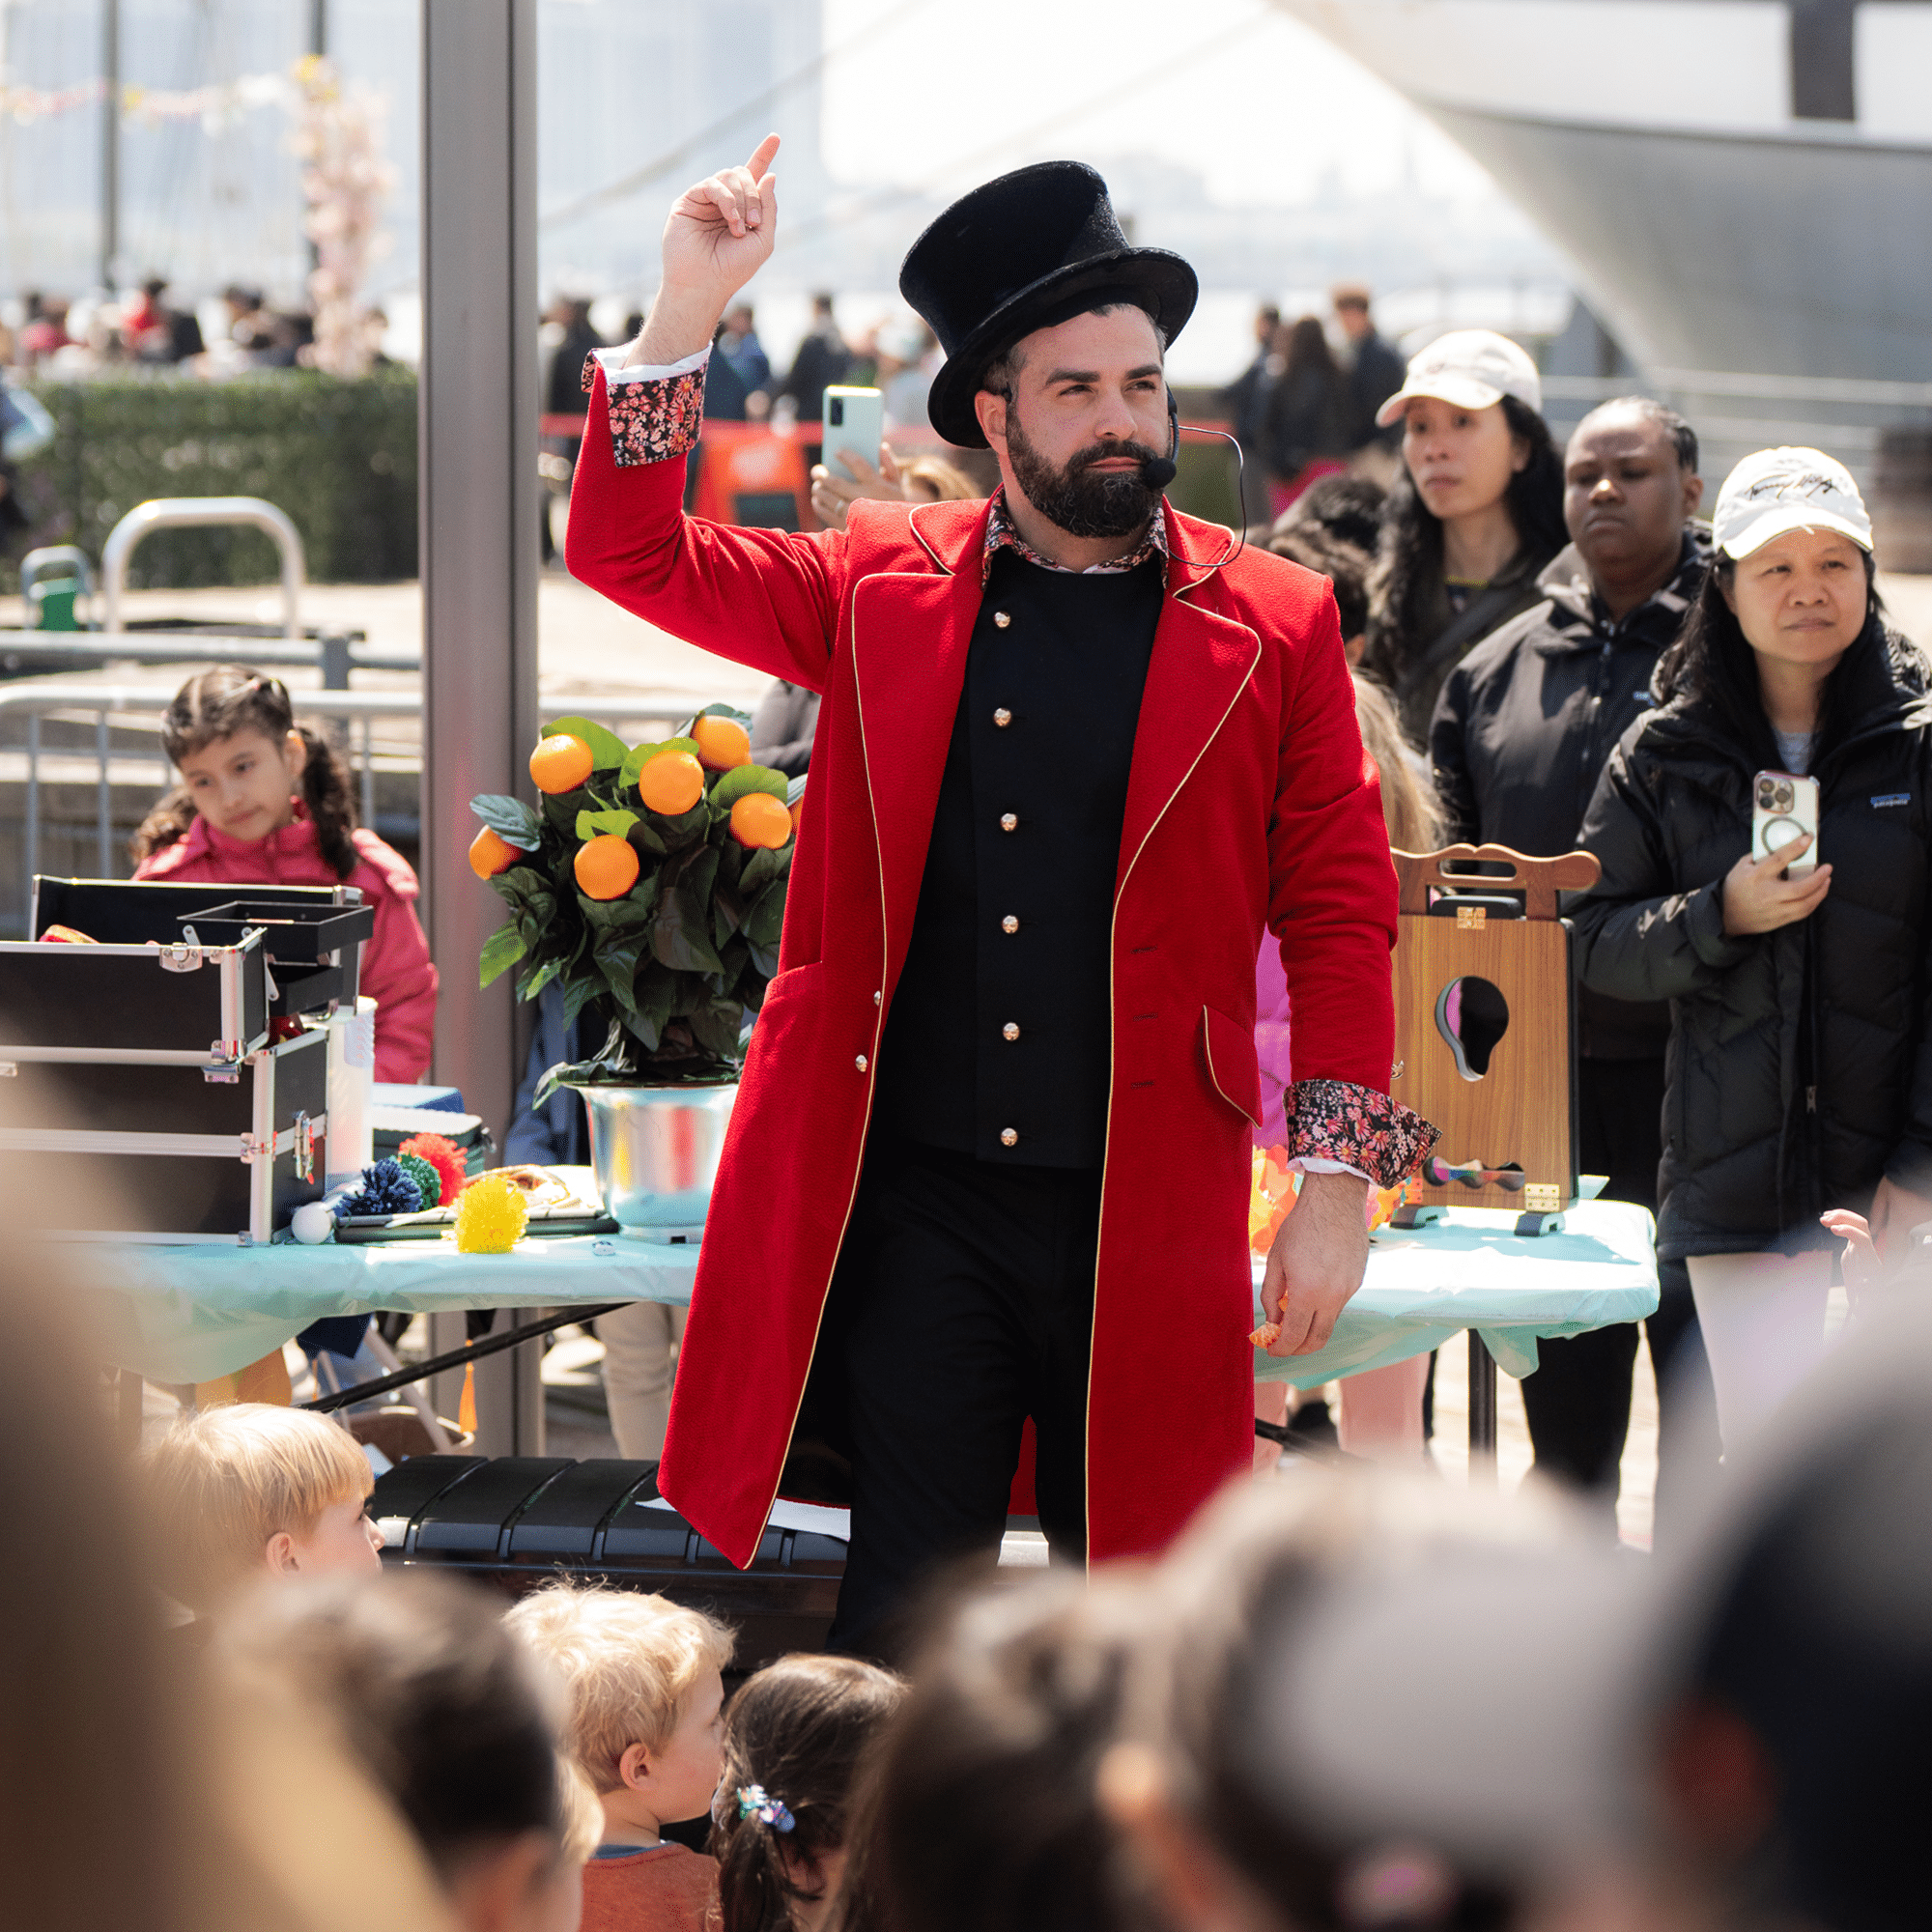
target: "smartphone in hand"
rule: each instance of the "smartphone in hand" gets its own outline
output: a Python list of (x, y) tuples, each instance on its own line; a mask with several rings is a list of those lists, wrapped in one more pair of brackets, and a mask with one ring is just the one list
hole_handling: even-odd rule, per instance
[(1815, 842), (1786, 867), (1786, 876), (1794, 880), (1807, 877), (1815, 870), (1819, 857), (1815, 837), (1819, 823), (1819, 793), (1816, 779), (1762, 770), (1754, 775), (1751, 853), (1760, 860), (1803, 836), (1811, 835)]
[(850, 450), (873, 469), (878, 469), (880, 448), (884, 438), (883, 391), (875, 387), (827, 386), (822, 405), (822, 449), (820, 460), (833, 477), (847, 483), (857, 480), (855, 472), (838, 460), (840, 452)]

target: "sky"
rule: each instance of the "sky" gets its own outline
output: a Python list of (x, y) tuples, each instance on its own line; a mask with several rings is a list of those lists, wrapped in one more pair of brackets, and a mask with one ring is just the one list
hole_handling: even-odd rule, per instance
[(1467, 201), (1503, 202), (1489, 176), (1396, 95), (1301, 23), (1258, 0), (976, 0), (964, 10), (950, 0), (824, 0), (824, 42), (837, 51), (824, 75), (824, 150), (830, 172), (851, 183), (952, 187), (1039, 155), (1157, 154), (1204, 174), (1210, 197), (1232, 206), (1311, 201), (1331, 169), (1344, 192), (1368, 195), (1400, 185), (1407, 168), (1425, 193)]

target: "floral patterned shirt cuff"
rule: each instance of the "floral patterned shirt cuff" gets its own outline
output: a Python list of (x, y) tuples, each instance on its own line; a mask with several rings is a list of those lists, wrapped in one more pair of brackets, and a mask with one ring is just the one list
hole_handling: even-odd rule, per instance
[(702, 422), (705, 375), (708, 352), (692, 366), (674, 365), (668, 372), (640, 368), (614, 370), (594, 351), (585, 362), (582, 384), (586, 394), (594, 394), (596, 372), (601, 365), (607, 378), (607, 410), (615, 464), (621, 468), (669, 460), (683, 455), (697, 442)]
[(1395, 1187), (1411, 1173), (1437, 1142), (1440, 1130), (1383, 1093), (1344, 1082), (1315, 1080), (1294, 1083), (1288, 1095), (1289, 1153), (1291, 1159), (1332, 1160), (1364, 1174), (1378, 1187)]

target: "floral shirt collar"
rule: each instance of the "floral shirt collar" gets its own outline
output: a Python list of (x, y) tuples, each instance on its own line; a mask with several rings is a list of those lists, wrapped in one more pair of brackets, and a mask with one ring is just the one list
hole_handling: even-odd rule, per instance
[[(1075, 574), (1049, 560), (1026, 543), (1009, 514), (1002, 485), (993, 492), (982, 557), (982, 586), (989, 576), (994, 556), (1003, 549), (1011, 548), (1024, 560), (1046, 569)], [(1083, 574), (1111, 574), (1133, 570), (1156, 554), (1165, 559), (1170, 554), (1165, 532), (1164, 506), (1157, 503), (1146, 536), (1130, 554), (1089, 567)]]

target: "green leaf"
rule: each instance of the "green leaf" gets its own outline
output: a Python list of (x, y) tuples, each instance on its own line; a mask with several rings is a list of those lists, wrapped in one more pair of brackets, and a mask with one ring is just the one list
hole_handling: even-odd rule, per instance
[(603, 803), (583, 786), (569, 792), (544, 795), (542, 811), (545, 822), (562, 838), (573, 836), (577, 814), (582, 810), (601, 809)]
[(533, 807), (509, 795), (484, 794), (471, 799), (471, 809), (487, 826), (511, 844), (526, 851), (535, 851), (541, 843), (542, 822)]
[(605, 726), (583, 717), (568, 716), (552, 721), (543, 727), (545, 736), (568, 733), (582, 739), (591, 751), (594, 771), (620, 769), (625, 763), (630, 752), (622, 740)]
[(699, 1046), (720, 1057), (729, 1059), (737, 1056), (742, 1026), (742, 1007), (735, 1001), (714, 999), (690, 1014), (690, 1029), (693, 1038)]
[(674, 972), (705, 974), (723, 972), (722, 964), (709, 939), (706, 921), (690, 918), (682, 894), (673, 893), (664, 897), (650, 928), (651, 949), (656, 958)]
[(630, 748), (620, 765), (620, 787), (634, 786), (644, 764), (660, 753), (672, 750), (684, 751), (696, 755), (699, 750), (696, 742), (689, 737), (680, 736), (662, 741), (648, 741)]
[(807, 783), (807, 775), (802, 774), (789, 781), (785, 796), (788, 807), (797, 805), (805, 796)]
[(689, 811), (672, 817), (645, 810), (641, 823), (654, 830), (661, 839), (663, 849), (671, 853), (684, 851), (705, 839), (713, 825), (713, 815), (706, 801), (701, 798)]
[(602, 833), (625, 838), (640, 822), (637, 813), (624, 810), (579, 810), (575, 826), (576, 836), (581, 841)]
[(775, 882), (762, 893), (746, 917), (743, 928), (746, 938), (754, 948), (776, 948), (781, 934), (785, 898), (785, 882)]
[[(750, 945), (750, 958), (753, 967), (767, 982), (778, 975), (778, 953), (776, 948), (763, 948), (756, 945)], [(758, 996), (762, 1002), (762, 988)]]
[(492, 933), (483, 945), (479, 959), (479, 985), (486, 988), (526, 953), (526, 943), (516, 921), (513, 920)]
[(611, 931), (601, 938), (593, 951), (592, 959), (621, 1009), (628, 1012), (637, 1010), (636, 984), (639, 963), (649, 946), (647, 931), (639, 930), (633, 932)]
[(524, 1003), (537, 1000), (545, 988), (562, 974), (566, 962), (560, 957), (553, 957), (537, 967), (534, 972), (525, 977), (517, 988), (517, 998)]
[(584, 1008), (602, 989), (598, 981), (585, 973), (574, 976), (565, 982), (563, 992), (563, 1014), (566, 1027), (576, 1021)]
[(586, 923), (600, 934), (609, 931), (642, 931), (653, 918), (661, 881), (654, 876), (639, 883), (628, 895), (613, 900), (596, 900), (579, 893), (576, 897)]
[(691, 722), (694, 726), (697, 718), (715, 716), (727, 718), (741, 724), (749, 734), (753, 722), (752, 714), (724, 702), (718, 702), (706, 706), (696, 715)]
[(713, 804), (726, 809), (738, 799), (753, 793), (762, 792), (783, 801), (787, 799), (789, 782), (785, 775), (773, 769), (753, 763), (736, 767), (720, 775), (710, 788), (709, 796)]
[(752, 851), (742, 868), (738, 882), (739, 894), (748, 904), (754, 900), (764, 888), (782, 874), (783, 860), (790, 848), (777, 851), (762, 847)]

